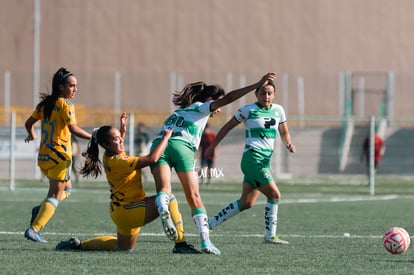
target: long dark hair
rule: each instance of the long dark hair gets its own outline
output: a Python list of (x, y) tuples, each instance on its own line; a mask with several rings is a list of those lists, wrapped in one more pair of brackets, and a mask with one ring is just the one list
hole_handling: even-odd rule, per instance
[(103, 145), (109, 143), (110, 133), (112, 126), (106, 125), (94, 130), (92, 134), (92, 138), (89, 142), (86, 152), (82, 154), (85, 158), (84, 166), (82, 168), (80, 172), (84, 177), (91, 175), (96, 178), (98, 176), (102, 174), (102, 163), (99, 157), (99, 145), (103, 147), (105, 146)]
[(220, 96), (224, 96), (225, 92), (223, 88), (219, 85), (208, 85), (203, 82), (195, 82), (186, 85), (182, 90), (174, 93), (173, 96), (173, 101), (174, 105), (183, 108), (188, 106), (195, 102), (205, 102), (210, 96), (214, 100), (218, 99)]
[(51, 114), (55, 106), (55, 104), (60, 94), (59, 86), (67, 83), (67, 79), (68, 77), (74, 75), (64, 67), (62, 67), (54, 74), (52, 82), (52, 92), (51, 94), (47, 93), (41, 93), (40, 96), (40, 100), (41, 100), (36, 107), (36, 109), (40, 110), (43, 106), (43, 109), (44, 119), (49, 120), (51, 116)]

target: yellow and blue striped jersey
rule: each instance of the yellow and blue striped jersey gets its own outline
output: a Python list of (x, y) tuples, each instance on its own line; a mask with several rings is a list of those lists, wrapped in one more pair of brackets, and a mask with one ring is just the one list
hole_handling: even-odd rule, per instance
[(71, 138), (71, 133), (68, 127), (68, 125), (76, 124), (75, 109), (71, 101), (62, 97), (59, 97), (52, 112), (49, 120), (44, 119), (44, 115), (43, 108), (34, 110), (31, 116), (37, 120), (41, 120), (41, 137), (38, 158), (38, 163), (41, 168), (48, 169), (63, 161), (67, 161), (72, 159)]

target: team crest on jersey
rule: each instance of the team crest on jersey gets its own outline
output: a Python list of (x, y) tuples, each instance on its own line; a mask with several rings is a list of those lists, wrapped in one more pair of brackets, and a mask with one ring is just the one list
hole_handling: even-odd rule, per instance
[(259, 117), (259, 113), (255, 111), (251, 111), (250, 113), (250, 117), (252, 118), (256, 118)]
[(263, 178), (265, 179), (269, 179), (270, 178), (270, 174), (266, 172), (263, 173)]
[(278, 117), (282, 116), (281, 115), (279, 110), (276, 110), (275, 112), (275, 116)]

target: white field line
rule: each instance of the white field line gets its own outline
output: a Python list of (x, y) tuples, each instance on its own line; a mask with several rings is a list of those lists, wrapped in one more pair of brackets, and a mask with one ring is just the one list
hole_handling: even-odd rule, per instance
[[(288, 234), (283, 234), (283, 238), (342, 238), (346, 239), (353, 238), (371, 238), (375, 239), (382, 238), (382, 236), (375, 236), (371, 235), (367, 236), (357, 235), (350, 235), (349, 237), (345, 237), (342, 235), (310, 235)], [(90, 237), (91, 236), (114, 235), (114, 233), (103, 232), (99, 233), (64, 233), (50, 232), (44, 231), (46, 232), (42, 232), (42, 236), (48, 236), (46, 235), (53, 236), (86, 236)], [(236, 236), (232, 234), (232, 237), (245, 238), (263, 238), (263, 235), (257, 234), (241, 234)], [(23, 237), (24, 231), (17, 232), (19, 231), (14, 232), (10, 231), (0, 231), (0, 235), (22, 235)], [(140, 236), (147, 236), (160, 237), (165, 238), (165, 235), (162, 233), (141, 233)], [(212, 234), (212, 236), (217, 237), (228, 237), (228, 235), (222, 234)], [(196, 237), (200, 235), (197, 234), (187, 234), (186, 232), (186, 236)]]
[[(326, 203), (349, 202), (354, 202), (385, 201), (399, 199), (414, 199), (414, 195), (389, 195), (373, 196), (369, 195), (363, 196), (329, 196), (314, 194), (308, 194), (309, 197), (298, 198), (294, 199), (283, 199), (283, 194), (280, 204), (291, 204), (314, 203)], [(206, 204), (217, 204), (217, 200), (213, 200), (208, 196), (203, 196), (203, 202)], [(265, 205), (266, 203), (265, 197), (262, 195), (254, 205)], [(179, 203), (185, 203), (185, 201), (179, 200)], [(234, 199), (238, 199), (240, 197), (233, 196)], [(317, 195), (317, 197), (314, 196)]]
[[(281, 204), (317, 203), (338, 202), (375, 201), (384, 201), (398, 199), (414, 199), (414, 195), (396, 195), (392, 194), (388, 195), (361, 195), (353, 196), (355, 195), (332, 196), (323, 195), (319, 193), (308, 193), (301, 198), (289, 199), (284, 199), (282, 193), (282, 199)], [(204, 204), (222, 204), (224, 201), (218, 202), (215, 194), (203, 194), (201, 189), (202, 196)], [(99, 202), (105, 202), (109, 200), (109, 192), (105, 190), (82, 190), (81, 192), (108, 194), (108, 198), (102, 198), (98, 199), (92, 196), (91, 200)], [(221, 197), (229, 197), (229, 199), (237, 199), (240, 197), (240, 193), (235, 192), (234, 194), (228, 193), (220, 194)], [(11, 197), (10, 200), (6, 198), (2, 201), (11, 201), (15, 202), (24, 201), (29, 201), (28, 199), (23, 197), (21, 198)], [(26, 189), (22, 188), (18, 191), (40, 191), (44, 192), (48, 189), (34, 188), (28, 188)], [(265, 198), (262, 194), (254, 205), (263, 205), (266, 203)], [(183, 194), (177, 192), (176, 196), (179, 202), (186, 204), (185, 199)], [(81, 202), (73, 197), (63, 203), (76, 203)], [(39, 198), (33, 198), (33, 202), (37, 202)], [(72, 193), (80, 192), (76, 188)]]
[[(389, 200), (406, 198), (407, 199), (414, 199), (414, 196), (406, 195), (394, 195), (372, 196), (366, 195), (368, 196), (356, 196), (332, 197), (326, 196), (315, 198), (285, 199), (280, 203), (283, 204), (308, 203), (345, 202), (366, 201), (384, 201)], [(293, 234), (289, 235), (283, 235), (283, 237), (296, 238), (382, 238), (382, 236), (370, 236), (352, 235), (348, 237), (344, 237), (343, 235), (300, 235)], [(66, 233), (46, 232), (46, 231), (41, 233), (44, 235), (58, 235), (66, 236), (70, 235), (75, 236), (88, 236), (95, 235), (93, 236), (106, 235), (113, 235), (113, 232), (109, 233), (108, 232), (94, 233), (93, 234), (87, 233)], [(0, 235), (23, 235), (25, 232), (0, 231)], [(263, 235), (252, 234), (242, 235), (237, 235), (237, 237), (244, 238), (258, 237), (263, 238)], [(140, 236), (160, 236), (165, 237), (165, 235), (161, 233), (141, 233)], [(217, 201), (213, 202), (208, 198), (203, 202), (216, 205)], [(257, 201), (255, 205), (263, 205), (267, 202), (263, 201)], [(64, 203), (76, 203), (76, 200), (70, 199)], [(214, 234), (214, 236), (219, 237), (229, 237), (226, 235)], [(191, 236), (198, 236), (198, 234), (185, 234)], [(9, 201), (19, 201), (14, 198)], [(178, 201), (181, 203), (185, 203), (185, 201)], [(21, 201), (27, 201), (27, 199), (23, 200)]]
[(335, 197), (325, 196), (317, 198), (290, 199), (283, 200), (282, 199), (281, 204), (309, 203), (333, 202), (345, 202), (368, 201), (384, 201), (398, 199), (414, 199), (414, 196), (400, 195), (384, 195), (382, 196), (353, 196)]

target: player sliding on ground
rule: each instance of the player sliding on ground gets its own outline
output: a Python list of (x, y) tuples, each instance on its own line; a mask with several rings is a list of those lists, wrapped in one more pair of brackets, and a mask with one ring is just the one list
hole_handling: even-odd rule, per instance
[(283, 142), (288, 150), (292, 153), (296, 151), (295, 146), (291, 143), (291, 139), (287, 124), (285, 112), (282, 106), (272, 103), (276, 89), (275, 85), (273, 81), (269, 81), (264, 85), (256, 89), (255, 94), (258, 102), (241, 107), (237, 112), (232, 119), (227, 122), (219, 131), (216, 138), (211, 146), (207, 149), (206, 154), (208, 156), (214, 153), (215, 148), (231, 129), (243, 122), (245, 127), (245, 147), (241, 162), (241, 168), (244, 175), (242, 193), (240, 199), (231, 202), (215, 215), (209, 219), (209, 225), (212, 230), (220, 224), (241, 212), (252, 207), (261, 193), (262, 193), (268, 198), (265, 206), (265, 236), (264, 243), (277, 244), (288, 244), (288, 242), (280, 239), (276, 234), (278, 207), (280, 199), (280, 192), (275, 182), (272, 177), (270, 169), (270, 161), (274, 148), (274, 144), (278, 131)]
[[(163, 131), (161, 139), (148, 155), (134, 157), (126, 155), (123, 143), (126, 131), (127, 116), (124, 112), (121, 116), (120, 130), (110, 126), (103, 126), (93, 131), (92, 138), (87, 148), (85, 164), (81, 171), (82, 176), (95, 176), (101, 175), (102, 163), (99, 158), (99, 145), (105, 149), (103, 157), (103, 165), (111, 194), (110, 215), (117, 228), (117, 237), (111, 236), (101, 236), (82, 241), (75, 238), (60, 242), (56, 247), (57, 250), (77, 249), (82, 250), (105, 250), (109, 251), (120, 250), (132, 250), (136, 243), (141, 227), (159, 217), (155, 203), (155, 196), (147, 197), (142, 185), (141, 169), (156, 162), (164, 151), (172, 132), (168, 130)], [(163, 220), (166, 235), (176, 243), (172, 253), (183, 254), (199, 254), (200, 252), (185, 242), (182, 218), (175, 196), (171, 194), (169, 207), (170, 216)]]

